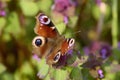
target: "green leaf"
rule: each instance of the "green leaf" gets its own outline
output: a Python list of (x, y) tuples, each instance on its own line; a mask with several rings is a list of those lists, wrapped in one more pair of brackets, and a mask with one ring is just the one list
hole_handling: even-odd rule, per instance
[(49, 73), (45, 78), (44, 80), (51, 80)]
[[(37, 69), (39, 69), (43, 67), (44, 65), (48, 65), (46, 63), (46, 59), (42, 58), (43, 59), (39, 59), (41, 60), (37, 62)], [(36, 64), (36, 63), (35, 62), (35, 64)]]
[(74, 31), (72, 29), (68, 28), (66, 30), (65, 37), (68, 38), (75, 36), (74, 35)]
[(66, 27), (66, 25), (62, 22), (58, 24), (56, 24), (56, 27), (59, 33), (61, 34), (65, 31)]
[(105, 80), (116, 80), (114, 79), (116, 75), (116, 74), (110, 71), (111, 70), (111, 66), (105, 66), (104, 69), (107, 74), (105, 74), (105, 78), (102, 79)]
[(39, 0), (37, 4), (38, 8), (43, 11), (43, 12), (48, 13), (51, 11), (52, 0)]
[(69, 17), (69, 24), (68, 22), (69, 27), (74, 28), (76, 24), (77, 18), (78, 20), (78, 16), (71, 16), (73, 17)]
[(67, 64), (70, 65), (71, 65), (76, 61), (77, 57), (76, 53), (74, 51), (72, 54), (72, 58), (71, 55), (67, 61)]
[(5, 18), (1, 17), (0, 18), (0, 31), (5, 27), (6, 23), (6, 22)]
[(95, 5), (94, 7), (93, 5), (92, 13), (94, 18), (98, 20), (100, 17), (100, 11), (99, 6)]
[(17, 70), (16, 70), (14, 75), (14, 79), (17, 80), (21, 80), (21, 73)]
[(41, 69), (40, 67), (39, 73), (38, 71), (37, 76), (40, 76), (38, 77), (42, 79), (45, 78), (48, 74), (49, 70), (49, 66), (47, 65), (43, 65)]
[(33, 71), (32, 67), (29, 62), (25, 62), (22, 66), (21, 69), (21, 73), (25, 75), (33, 75)]
[(20, 6), (24, 14), (24, 15), (29, 16), (35, 16), (39, 10), (36, 3), (28, 0), (21, 0), (20, 2)]
[(0, 75), (0, 80), (14, 80), (13, 75), (13, 74), (6, 72), (4, 74), (3, 73), (1, 77)]
[(9, 15), (8, 20), (8, 24), (5, 29), (5, 33), (9, 33), (14, 35), (14, 36), (18, 37), (18, 34), (20, 34), (22, 30), (20, 26), (19, 19), (18, 18), (18, 14), (17, 16), (16, 12), (13, 12)]
[(120, 51), (120, 50), (116, 48), (114, 48), (113, 51), (113, 56), (110, 56), (114, 58), (112, 59), (119, 60), (120, 60), (120, 53), (119, 55)]
[(53, 74), (54, 78), (54, 80), (67, 80), (68, 78), (68, 72), (65, 70), (60, 69), (56, 69)]
[(73, 80), (83, 80), (82, 77), (82, 76), (80, 68), (76, 67), (74, 67), (70, 74), (70, 78)]
[(11, 39), (10, 34), (8, 33), (4, 33), (2, 37), (2, 38), (5, 42), (9, 42)]
[(4, 72), (5, 70), (6, 72), (6, 67), (2, 64), (0, 62), (0, 74)]
[(83, 80), (94, 80), (94, 78), (90, 75), (89, 71), (90, 70), (86, 68), (82, 68), (81, 71), (83, 76)]
[(37, 76), (40, 76), (38, 77), (42, 79), (46, 77), (47, 74), (48, 76), (49, 67), (50, 66), (46, 64), (46, 60), (45, 59), (41, 59), (37, 64), (37, 66), (39, 73), (38, 71)]

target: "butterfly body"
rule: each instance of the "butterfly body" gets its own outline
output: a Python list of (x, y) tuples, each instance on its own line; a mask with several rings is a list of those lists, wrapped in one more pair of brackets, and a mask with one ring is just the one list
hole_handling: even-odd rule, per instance
[(32, 43), (33, 47), (33, 53), (38, 55), (39, 58), (46, 58), (46, 60), (47, 64), (51, 65), (57, 63), (61, 56), (66, 55), (69, 50), (72, 49), (73, 49), (73, 48), (75, 41), (73, 38), (66, 38), (62, 35), (59, 34), (56, 28), (52, 22), (45, 14), (41, 13), (36, 17), (36, 25), (34, 29), (34, 32), (39, 36), (37, 36), (34, 38)]

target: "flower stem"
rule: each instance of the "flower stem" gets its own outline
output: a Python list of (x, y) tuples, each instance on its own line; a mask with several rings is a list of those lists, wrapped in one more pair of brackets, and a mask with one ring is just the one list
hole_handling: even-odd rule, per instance
[(113, 1), (112, 10), (112, 14), (113, 18), (112, 23), (112, 44), (114, 48), (117, 47), (118, 39), (117, 40), (118, 30), (118, 22), (117, 17), (118, 19), (117, 8), (117, 2), (118, 4), (117, 0), (111, 0)]

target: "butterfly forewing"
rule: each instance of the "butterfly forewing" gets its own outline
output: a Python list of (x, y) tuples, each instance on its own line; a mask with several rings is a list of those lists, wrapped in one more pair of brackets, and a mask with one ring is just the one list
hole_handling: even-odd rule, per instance
[(41, 13), (37, 15), (36, 20), (36, 25), (34, 29), (34, 30), (37, 35), (44, 36), (44, 37), (56, 39), (57, 36), (58, 38), (60, 34), (58, 32), (52, 21), (45, 15), (45, 14)]

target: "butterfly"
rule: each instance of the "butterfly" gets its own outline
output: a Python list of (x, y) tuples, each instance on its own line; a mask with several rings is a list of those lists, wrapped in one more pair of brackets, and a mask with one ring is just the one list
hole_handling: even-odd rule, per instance
[(53, 23), (50, 18), (43, 13), (39, 13), (36, 17), (36, 25), (34, 29), (34, 32), (38, 35), (35, 37), (34, 38), (32, 42), (33, 48), (33, 54), (35, 54), (40, 58), (44, 58), (46, 59), (46, 63), (50, 65), (54, 64), (58, 62), (61, 56), (63, 56), (67, 54), (69, 50), (73, 49), (73, 48), (75, 44), (75, 39), (73, 38), (65, 38), (62, 34), (61, 36)]

